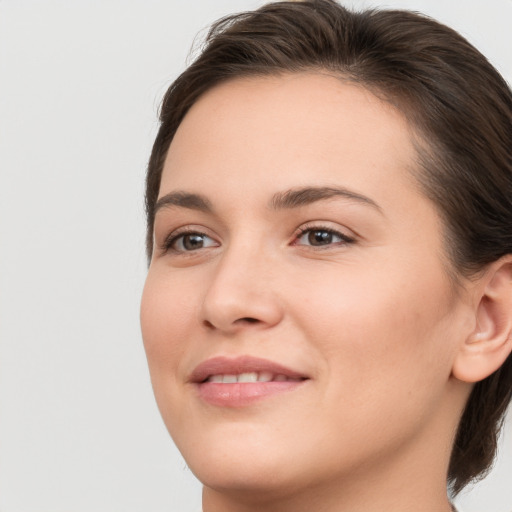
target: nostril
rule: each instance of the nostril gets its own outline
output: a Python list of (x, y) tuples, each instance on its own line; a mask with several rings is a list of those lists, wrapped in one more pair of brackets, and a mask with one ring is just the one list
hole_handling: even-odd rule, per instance
[[(255, 324), (261, 322), (258, 319), (250, 317), (244, 317), (236, 320), (230, 325), (232, 325)], [(202, 325), (203, 323), (203, 326), (210, 330), (212, 329), (214, 330), (220, 327), (215, 325), (215, 324), (208, 320), (203, 320)]]
[(209, 321), (208, 320), (204, 320), (203, 323), (203, 325), (209, 329), (213, 329), (215, 328), (213, 324)]
[(236, 321), (238, 322), (253, 323), (258, 323), (259, 321), (258, 319), (249, 317), (245, 317), (238, 320)]

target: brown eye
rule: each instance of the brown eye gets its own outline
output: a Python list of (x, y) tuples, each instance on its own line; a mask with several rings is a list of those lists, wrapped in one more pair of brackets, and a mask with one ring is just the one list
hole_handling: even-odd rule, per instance
[(321, 230), (315, 230), (309, 232), (307, 238), (310, 245), (316, 246), (321, 245), (325, 245), (329, 244), (333, 242), (333, 233)]
[(189, 252), (205, 248), (218, 246), (218, 244), (210, 237), (202, 233), (184, 233), (172, 238), (168, 245), (170, 249), (179, 252)]
[(354, 239), (337, 231), (325, 228), (311, 228), (303, 230), (296, 240), (295, 245), (301, 245), (314, 247), (318, 247), (334, 245), (336, 246), (353, 243)]
[(185, 250), (195, 250), (203, 247), (204, 243), (204, 235), (192, 234), (190, 235), (184, 235), (182, 238), (182, 245)]

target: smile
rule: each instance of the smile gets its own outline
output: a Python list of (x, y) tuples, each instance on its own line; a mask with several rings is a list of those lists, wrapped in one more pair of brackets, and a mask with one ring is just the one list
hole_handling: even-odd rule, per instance
[(276, 382), (299, 381), (304, 380), (301, 378), (297, 378), (289, 377), (283, 374), (275, 374), (263, 371), (264, 372), (248, 372), (237, 374), (217, 374), (209, 376), (205, 382), (226, 383), (224, 384), (241, 383), (270, 382)]
[(220, 407), (236, 408), (248, 406), (258, 401), (301, 387), (309, 378), (301, 373), (271, 361), (250, 356), (243, 356), (236, 358), (216, 357), (203, 362), (191, 374), (189, 381), (193, 384), (198, 396), (203, 402)]

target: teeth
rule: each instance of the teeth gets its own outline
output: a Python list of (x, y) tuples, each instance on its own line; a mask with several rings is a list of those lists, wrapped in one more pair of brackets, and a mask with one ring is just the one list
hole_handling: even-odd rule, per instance
[(270, 382), (272, 381), (279, 382), (301, 380), (290, 378), (282, 374), (274, 374), (270, 372), (263, 371), (261, 372), (247, 372), (239, 374), (221, 374), (211, 375), (207, 380), (208, 382), (219, 383), (235, 383), (240, 382), (244, 383), (263, 382)]
[(272, 373), (263, 371), (259, 373), (259, 377), (258, 380), (262, 382), (267, 382), (272, 381), (274, 376)]
[(255, 372), (251, 372), (247, 373), (243, 373), (238, 375), (238, 382), (257, 382), (258, 380), (258, 374)]

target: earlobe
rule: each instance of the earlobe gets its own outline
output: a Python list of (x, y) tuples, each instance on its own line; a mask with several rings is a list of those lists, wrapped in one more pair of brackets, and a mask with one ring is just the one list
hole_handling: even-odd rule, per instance
[(459, 349), (455, 359), (452, 372), (454, 377), (462, 381), (474, 383), (484, 379), (496, 371), (506, 360), (512, 351), (512, 255), (507, 255), (489, 266), (489, 268), (480, 279), (479, 293), (474, 312), (475, 316), (475, 327)]

